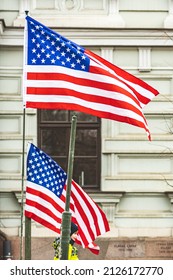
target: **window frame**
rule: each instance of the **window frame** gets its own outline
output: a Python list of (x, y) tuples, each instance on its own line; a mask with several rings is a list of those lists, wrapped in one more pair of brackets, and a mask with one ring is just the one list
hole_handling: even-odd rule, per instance
[[(95, 159), (96, 161), (96, 179), (95, 177), (96, 184), (85, 185), (85, 184), (82, 186), (81, 182), (76, 180), (75, 181), (80, 184), (81, 187), (86, 191), (92, 192), (99, 191), (100, 191), (101, 173), (101, 122), (100, 118), (96, 118), (96, 122), (90, 121), (81, 121), (77, 119), (76, 128), (76, 135), (78, 130), (87, 129), (96, 129), (97, 131), (96, 144), (96, 155), (90, 156), (78, 156), (75, 154), (76, 148), (75, 146), (74, 157), (73, 176), (71, 177), (75, 177), (74, 173), (75, 165), (75, 160), (79, 159), (80, 158), (85, 158), (85, 162), (88, 159)], [(45, 120), (47, 121), (42, 120), (42, 110), (38, 109), (37, 112), (37, 131), (38, 147), (43, 150), (44, 150), (42, 146), (42, 130), (44, 129), (48, 129), (63, 128), (69, 131), (67, 131), (67, 132), (70, 142), (70, 137), (71, 121), (70, 116), (72, 112), (70, 111), (66, 111), (68, 115), (68, 120), (64, 121), (60, 120), (61, 121), (55, 121)], [(64, 156), (59, 156), (55, 153), (56, 154), (49, 154), (58, 164), (60, 160), (64, 159), (66, 163), (65, 173), (66, 171), (67, 173), (68, 159), (68, 153)], [(69, 147), (69, 141), (68, 143), (68, 149)]]

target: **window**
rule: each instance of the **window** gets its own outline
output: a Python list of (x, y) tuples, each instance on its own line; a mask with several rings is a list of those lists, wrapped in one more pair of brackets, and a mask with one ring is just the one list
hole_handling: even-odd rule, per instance
[(57, 110), (38, 110), (38, 146), (51, 157), (67, 172), (68, 160), (69, 145), (71, 128), (71, 121), (73, 114), (77, 115), (76, 135), (75, 144), (74, 162), (73, 171), (73, 179), (81, 186), (86, 189), (95, 190), (100, 188), (100, 159), (101, 147), (100, 124), (100, 119), (94, 116), (88, 115), (83, 113), (71, 111)]

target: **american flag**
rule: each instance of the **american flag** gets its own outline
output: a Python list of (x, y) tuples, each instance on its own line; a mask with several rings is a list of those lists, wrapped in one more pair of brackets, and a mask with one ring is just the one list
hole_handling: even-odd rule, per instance
[[(65, 210), (66, 192), (66, 187), (67, 175), (61, 167), (51, 158), (37, 147), (31, 143), (28, 144), (27, 161), (27, 179), (26, 194), (25, 215), (60, 235), (60, 229), (62, 221), (62, 214)], [(80, 186), (72, 180), (70, 202), (70, 211), (72, 215), (72, 221), (78, 225), (78, 238), (77, 243), (82, 245), (85, 248), (89, 248), (94, 253), (99, 254), (99, 247), (93, 242), (96, 238), (110, 230), (106, 216), (100, 207), (92, 200), (88, 194), (86, 194)]]
[(150, 102), (152, 98), (156, 96), (159, 92), (148, 84), (104, 59), (92, 52), (78, 45), (55, 32), (27, 15), (26, 19), (25, 52), (24, 81), (24, 106), (32, 108), (49, 109), (76, 110), (102, 118), (110, 119), (131, 124), (145, 129), (150, 140), (150, 132), (146, 120), (142, 111), (143, 107)]

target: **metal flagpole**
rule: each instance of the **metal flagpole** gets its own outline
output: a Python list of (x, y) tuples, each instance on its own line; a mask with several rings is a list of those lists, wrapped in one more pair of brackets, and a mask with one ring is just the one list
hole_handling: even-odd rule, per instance
[(23, 210), (24, 194), (24, 161), (25, 145), (25, 107), (23, 110), (23, 132), (22, 147), (23, 145), (22, 150), (22, 179), (21, 196), (21, 230), (20, 247), (20, 258), (22, 261), (23, 257)]
[(66, 195), (65, 210), (62, 214), (62, 219), (61, 238), (61, 253), (60, 260), (68, 260), (68, 253), (70, 237), (71, 219), (71, 214), (69, 210), (70, 208), (70, 201), (71, 185), (73, 170), (74, 155), (75, 143), (76, 128), (77, 116), (75, 115), (73, 115), (72, 119), (71, 130), (69, 148), (68, 164), (67, 175), (67, 186)]
[[(24, 216), (24, 183), (24, 168), (25, 150), (25, 115), (26, 117), (25, 106), (23, 109), (23, 130), (22, 149), (22, 179), (21, 196), (21, 230), (20, 247), (20, 258), (22, 261), (23, 257), (23, 234)], [(23, 64), (23, 70), (25, 66), (25, 47), (26, 49), (25, 42), (25, 32), (26, 32), (24, 27), (24, 44), (23, 57), (24, 57)], [(28, 12), (26, 8), (25, 13), (27, 17)], [(23, 84), (24, 82), (24, 76), (23, 78)], [(24, 86), (23, 89), (24, 91)]]
[[(25, 260), (31, 260), (31, 218), (29, 218), (25, 216)], [(26, 59), (27, 55), (26, 57), (27, 50), (25, 49), (29, 46), (27, 46), (26, 27), (26, 23), (25, 22), (24, 35), (24, 64), (23, 66), (25, 71), (26, 62), (27, 63)], [(23, 157), (23, 178), (24, 176), (24, 155)], [(29, 12), (26, 8), (25, 13), (26, 17), (27, 16)], [(24, 75), (23, 79), (25, 82), (25, 72), (24, 70)], [(24, 154), (24, 144), (23, 146), (23, 156)], [(25, 89), (24, 87), (24, 93), (23, 93), (25, 96)], [(24, 139), (23, 142), (25, 142)], [(24, 179), (23, 180), (24, 182)], [(23, 211), (22, 212), (23, 214)]]

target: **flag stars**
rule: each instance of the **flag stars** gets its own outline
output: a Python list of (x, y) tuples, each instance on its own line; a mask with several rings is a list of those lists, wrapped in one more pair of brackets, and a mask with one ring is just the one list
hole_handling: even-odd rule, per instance
[[(28, 49), (28, 64), (33, 66), (38, 65), (58, 65), (62, 67), (65, 67), (76, 70), (85, 71), (89, 69), (89, 59), (84, 53), (84, 49), (78, 46), (78, 45), (55, 33), (50, 33), (50, 29), (48, 29), (44, 26), (40, 24), (40, 25), (34, 22), (28, 21), (28, 45), (30, 46)], [(80, 62), (83, 61), (82, 64), (86, 67), (81, 67)]]

